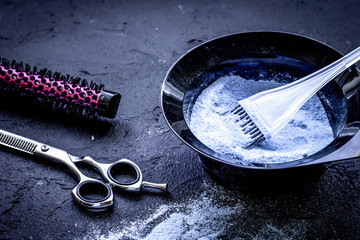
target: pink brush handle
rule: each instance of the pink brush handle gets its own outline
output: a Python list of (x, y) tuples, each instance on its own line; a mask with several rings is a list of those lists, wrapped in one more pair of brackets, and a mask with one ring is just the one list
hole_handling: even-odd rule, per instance
[(68, 82), (67, 81), (53, 78), (39, 75), (40, 74), (34, 74), (28, 73), (24, 71), (20, 71), (14, 68), (9, 67), (7, 68), (1, 65), (0, 66), (0, 80), (12, 87), (16, 87), (23, 90), (27, 91), (31, 91), (36, 93), (40, 93), (51, 98), (61, 99), (70, 103), (75, 103), (84, 106), (96, 109), (98, 105), (99, 100), (102, 90), (94, 90), (87, 86), (82, 86)]

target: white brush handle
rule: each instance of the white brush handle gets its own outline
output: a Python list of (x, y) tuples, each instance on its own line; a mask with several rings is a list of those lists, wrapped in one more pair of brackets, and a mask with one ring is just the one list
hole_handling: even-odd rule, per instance
[(329, 65), (311, 74), (292, 83), (283, 86), (258, 93), (246, 99), (246, 103), (251, 104), (251, 107), (256, 109), (256, 112), (260, 113), (261, 116), (256, 115), (261, 118), (263, 123), (267, 129), (268, 134), (273, 135), (286, 125), (297, 111), (301, 108), (302, 105), (324, 86), (342, 72), (360, 60), (360, 47), (359, 47), (343, 57)]

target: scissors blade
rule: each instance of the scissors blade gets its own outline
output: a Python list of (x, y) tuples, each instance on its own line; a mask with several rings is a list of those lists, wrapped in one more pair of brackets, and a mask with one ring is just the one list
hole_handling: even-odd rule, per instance
[(70, 155), (66, 151), (32, 140), (0, 129), (0, 145), (6, 146), (10, 148), (14, 149), (47, 159), (66, 164), (70, 168), (71, 168), (80, 180), (84, 176), (80, 171), (75, 165)]
[(0, 130), (0, 145), (6, 146), (20, 151), (28, 153), (33, 155), (35, 151), (35, 150), (40, 143), (20, 136), (12, 133), (7, 132), (3, 130)]

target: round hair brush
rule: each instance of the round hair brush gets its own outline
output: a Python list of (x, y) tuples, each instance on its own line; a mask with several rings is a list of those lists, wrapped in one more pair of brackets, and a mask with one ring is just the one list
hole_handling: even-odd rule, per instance
[(40, 70), (35, 67), (31, 68), (28, 64), (23, 64), (22, 62), (10, 61), (0, 57), (0, 89), (7, 92), (16, 92), (22, 95), (30, 96), (48, 104), (52, 105), (53, 109), (61, 109), (81, 115), (95, 116), (97, 115), (109, 118), (115, 118), (121, 97), (121, 95), (115, 92), (104, 90), (104, 86), (96, 84), (80, 78), (75, 78), (69, 75), (64, 75), (58, 72), (53, 73), (45, 68)]

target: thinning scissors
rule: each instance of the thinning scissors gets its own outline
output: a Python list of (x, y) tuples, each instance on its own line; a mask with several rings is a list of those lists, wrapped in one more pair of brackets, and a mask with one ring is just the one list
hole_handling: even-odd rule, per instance
[[(140, 168), (133, 162), (127, 159), (122, 159), (109, 164), (100, 163), (88, 156), (82, 157), (72, 156), (65, 151), (42, 143), (37, 142), (15, 134), (10, 133), (0, 129), (0, 145), (6, 146), (32, 155), (37, 156), (63, 163), (69, 167), (74, 172), (80, 181), (72, 190), (72, 194), (75, 200), (83, 206), (92, 209), (103, 209), (113, 205), (113, 193), (112, 188), (117, 187), (125, 191), (138, 192), (144, 187), (149, 187), (158, 189), (163, 191), (167, 191), (167, 184), (160, 184), (143, 181)], [(75, 163), (78, 163), (83, 162), (95, 167), (106, 181), (106, 183), (96, 179), (88, 177), (79, 170)]]

